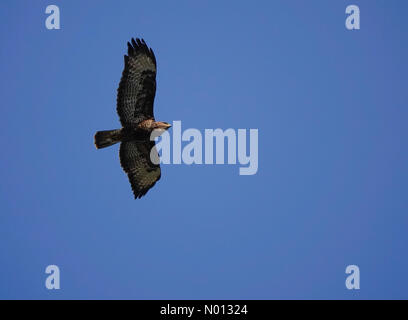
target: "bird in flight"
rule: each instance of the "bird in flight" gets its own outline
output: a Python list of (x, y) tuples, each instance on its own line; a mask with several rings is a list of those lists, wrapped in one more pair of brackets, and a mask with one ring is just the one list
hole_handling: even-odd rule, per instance
[(148, 192), (161, 177), (161, 169), (158, 161), (159, 157), (154, 142), (149, 139), (154, 130), (158, 135), (169, 129), (171, 125), (165, 122), (155, 121), (153, 107), (156, 88), (156, 59), (153, 50), (147, 46), (144, 39), (132, 39), (128, 44), (128, 54), (124, 56), (124, 67), (117, 94), (117, 111), (123, 128), (113, 130), (97, 131), (94, 137), (94, 142), (97, 149), (105, 148), (121, 141), (119, 155), (121, 165), (128, 177), (135, 199), (140, 198)]

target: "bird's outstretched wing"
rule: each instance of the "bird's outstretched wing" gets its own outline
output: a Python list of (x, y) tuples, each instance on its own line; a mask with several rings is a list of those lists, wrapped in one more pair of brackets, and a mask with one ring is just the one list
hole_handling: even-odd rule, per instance
[(132, 37), (131, 43), (128, 42), (128, 55), (124, 55), (124, 68), (118, 89), (117, 100), (117, 111), (123, 126), (131, 126), (137, 124), (146, 119), (154, 118), (153, 111), (153, 106), (156, 88), (156, 60), (153, 50), (148, 48), (144, 40), (136, 39), (135, 41)]
[(159, 164), (154, 164), (151, 160), (151, 156), (154, 161), (158, 163), (159, 156), (154, 141), (136, 141), (122, 142), (120, 146), (120, 153), (119, 151), (121, 165), (124, 171), (127, 173), (135, 198), (140, 198), (146, 194), (148, 190), (154, 186), (161, 176), (161, 170)]

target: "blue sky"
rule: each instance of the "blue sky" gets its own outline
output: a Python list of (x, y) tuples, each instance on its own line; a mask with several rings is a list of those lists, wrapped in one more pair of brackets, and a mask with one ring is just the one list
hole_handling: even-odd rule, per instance
[[(202, 1), (153, 2), (145, 1), (40, 1), (2, 1), (0, 5), (0, 61), (2, 112), (0, 120), (0, 171), (0, 298), (9, 299), (350, 299), (408, 298), (407, 217), (407, 100), (407, 1), (351, 1)], [(156, 53), (158, 68), (155, 113), (157, 119), (169, 122), (181, 119), (183, 128), (259, 129), (259, 170), (255, 176), (239, 176), (238, 165), (163, 165), (161, 180), (142, 200), (134, 200), (126, 177), (119, 166), (118, 146), (96, 151), (93, 145), (94, 131), (120, 127), (116, 111), (116, 91), (122, 71), (126, 42), (132, 37), (143, 37)], [(345, 28), (345, 7), (350, 4), (360, 5), (362, 30), (350, 31)], [(345, 267), (351, 264), (359, 265), (361, 274), (361, 290), (350, 291), (345, 288)], [(61, 290), (47, 290), (44, 285), (46, 265), (57, 264), (61, 272)], [(58, 4), (61, 15), (61, 30), (47, 30), (45, 9), (48, 4)]]

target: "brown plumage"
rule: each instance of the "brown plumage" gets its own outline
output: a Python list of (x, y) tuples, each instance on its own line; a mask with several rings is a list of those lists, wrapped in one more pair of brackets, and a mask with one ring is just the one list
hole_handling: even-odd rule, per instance
[(146, 194), (148, 190), (154, 186), (161, 176), (161, 171), (158, 161), (158, 155), (154, 141), (150, 141), (150, 136), (153, 130), (163, 132), (170, 127), (169, 123), (154, 121), (153, 107), (156, 88), (156, 59), (152, 49), (148, 48), (144, 40), (132, 39), (130, 44), (128, 41), (128, 55), (124, 55), (124, 68), (119, 85), (117, 97), (117, 111), (122, 125), (121, 129), (95, 132), (94, 142), (97, 149), (108, 147), (116, 143), (121, 142), (119, 155), (122, 168), (127, 173), (135, 198), (140, 198)]

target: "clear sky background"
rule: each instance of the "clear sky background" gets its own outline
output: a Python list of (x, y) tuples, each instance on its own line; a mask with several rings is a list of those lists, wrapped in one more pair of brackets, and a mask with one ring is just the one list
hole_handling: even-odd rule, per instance
[[(20, 1), (0, 2), (0, 93), (1, 99), (0, 138), (0, 298), (51, 299), (237, 299), (316, 298), (333, 299), (408, 298), (408, 228), (407, 73), (408, 4), (407, 0), (224, 1)], [(181, 119), (183, 128), (248, 128), (259, 129), (259, 170), (255, 176), (239, 176), (239, 165), (163, 165), (161, 179), (144, 199), (134, 200), (126, 177), (119, 165), (118, 146), (96, 151), (93, 144), (94, 131), (120, 127), (116, 111), (116, 91), (122, 70), (127, 41), (132, 37), (143, 37), (156, 53), (158, 68), (155, 113), (157, 119), (169, 122)], [(345, 7), (350, 4), (358, 4), (361, 11), (361, 31), (348, 31), (345, 27)], [(361, 290), (352, 292), (345, 288), (345, 268), (351, 264), (359, 265), (361, 274)], [(53, 263), (61, 269), (61, 290), (45, 289), (45, 267)], [(47, 30), (45, 8), (51, 4), (59, 5), (61, 15), (61, 30)]]

